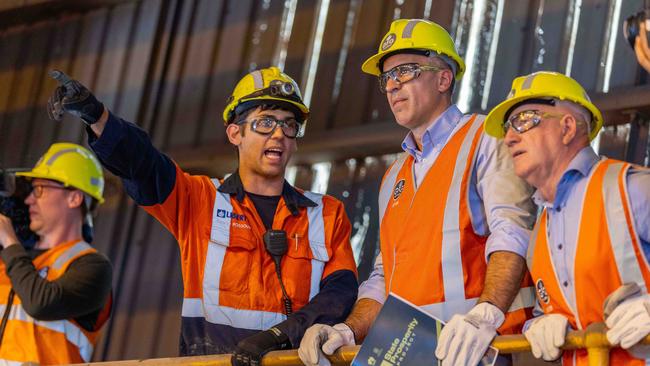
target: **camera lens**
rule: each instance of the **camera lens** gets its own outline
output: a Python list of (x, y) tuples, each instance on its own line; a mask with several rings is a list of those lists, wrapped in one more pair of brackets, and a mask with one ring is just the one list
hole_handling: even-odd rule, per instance
[(293, 84), (286, 82), (282, 84), (280, 88), (283, 95), (288, 96), (293, 94), (295, 90)]

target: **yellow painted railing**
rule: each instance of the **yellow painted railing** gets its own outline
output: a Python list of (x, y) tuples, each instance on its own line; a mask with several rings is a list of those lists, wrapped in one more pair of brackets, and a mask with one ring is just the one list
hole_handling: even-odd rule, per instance
[[(606, 329), (603, 323), (590, 324), (585, 330), (568, 332), (563, 350), (588, 349), (589, 366), (603, 366), (609, 364), (609, 351), (612, 347), (607, 340), (605, 333)], [(195, 366), (230, 366), (230, 355), (213, 355), (207, 356), (168, 358), (94, 363), (91, 365), (131, 366), (140, 365), (172, 365)], [(506, 354), (530, 352), (530, 345), (523, 335), (508, 335), (496, 337), (492, 345), (500, 350), (500, 352)], [(296, 349), (286, 351), (276, 351), (268, 353), (262, 360), (261, 366), (298, 366), (303, 365), (299, 358)], [(329, 358), (333, 365), (349, 365), (357, 353), (359, 346), (343, 347)], [(641, 342), (645, 344), (650, 344), (650, 335)]]

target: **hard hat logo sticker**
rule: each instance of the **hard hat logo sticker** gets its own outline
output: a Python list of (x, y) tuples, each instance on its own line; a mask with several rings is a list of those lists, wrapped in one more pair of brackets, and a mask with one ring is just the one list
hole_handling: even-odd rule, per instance
[(399, 181), (398, 181), (395, 186), (394, 188), (393, 197), (394, 200), (397, 200), (398, 198), (402, 193), (404, 188), (405, 182), (405, 180), (403, 179)]
[(388, 49), (394, 44), (396, 39), (396, 35), (393, 33), (389, 33), (391, 34), (387, 35), (382, 44), (381, 49), (382, 51), (386, 51)]

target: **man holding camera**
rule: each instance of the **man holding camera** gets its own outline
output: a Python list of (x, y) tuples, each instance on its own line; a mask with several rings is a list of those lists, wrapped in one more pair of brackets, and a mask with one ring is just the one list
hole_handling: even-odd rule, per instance
[(0, 301), (3, 317), (0, 327), (0, 360), (11, 364), (29, 362), (44, 364), (62, 364), (90, 362), (99, 331), (110, 314), (112, 270), (109, 260), (88, 245), (91, 214), (97, 205), (103, 202), (104, 181), (101, 166), (93, 154), (81, 146), (69, 143), (58, 143), (52, 145), (30, 172), (16, 173), (31, 180), (32, 190), (24, 202), (29, 206), (30, 229), (40, 237), (34, 248), (27, 251), (19, 242), (10, 218), (0, 214), (0, 243), (2, 247), (0, 269)]
[(238, 170), (224, 180), (188, 175), (168, 157), (155, 149), (144, 131), (112, 114), (81, 84), (60, 74), (55, 75), (61, 83), (49, 103), (50, 114), (56, 119), (66, 112), (79, 116), (87, 125), (90, 145), (107, 168), (122, 178), (127, 192), (135, 201), (164, 225), (178, 240), (182, 262), (184, 293), (180, 355), (235, 353), (231, 361), (236, 365), (258, 365), (265, 352), (298, 346), (306, 328), (317, 322), (332, 324), (343, 321), (357, 298), (356, 268), (349, 240), (351, 227), (341, 202), (331, 197), (297, 189), (284, 180), (285, 169), (297, 146), (297, 138), (302, 136), (309, 111), (294, 80), (274, 67), (249, 72), (236, 86), (223, 113), (228, 141), (236, 147), (239, 159)]

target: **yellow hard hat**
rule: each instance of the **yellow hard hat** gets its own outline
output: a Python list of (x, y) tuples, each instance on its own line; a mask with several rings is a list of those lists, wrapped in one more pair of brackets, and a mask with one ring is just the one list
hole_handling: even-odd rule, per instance
[(103, 172), (100, 164), (95, 155), (85, 148), (79, 145), (71, 143), (56, 143), (51, 145), (47, 152), (42, 156), (31, 171), (15, 173), (16, 175), (31, 178), (39, 178), (57, 181), (68, 187), (73, 187), (82, 191), (89, 195), (101, 203), (104, 202), (103, 196), (104, 182)]
[(494, 107), (486, 117), (484, 126), (486, 133), (497, 138), (501, 138), (505, 136), (503, 125), (505, 121), (506, 115), (514, 106), (529, 99), (556, 99), (568, 101), (575, 103), (587, 109), (592, 114), (591, 129), (589, 136), (590, 141), (596, 137), (603, 124), (603, 118), (601, 113), (597, 107), (593, 104), (583, 87), (575, 80), (561, 73), (544, 71), (539, 71), (529, 75), (517, 77), (513, 80), (511, 90), (505, 101)]
[(276, 67), (270, 67), (251, 72), (242, 78), (235, 87), (234, 91), (227, 101), (227, 105), (223, 113), (223, 118), (226, 125), (231, 122), (235, 114), (256, 106), (263, 104), (272, 104), (284, 107), (294, 112), (296, 118), (302, 122), (307, 120), (309, 113), (309, 109), (304, 103), (298, 85), (293, 79)]
[(380, 67), (380, 63), (388, 55), (405, 51), (410, 50), (433, 51), (449, 58), (457, 64), (455, 79), (459, 80), (462, 76), (465, 70), (465, 63), (458, 54), (455, 47), (454, 42), (448, 32), (441, 26), (431, 21), (420, 19), (399, 19), (392, 22), (389, 31), (383, 38), (376, 54), (367, 59), (362, 66), (362, 71), (372, 75), (379, 76), (381, 72)]

